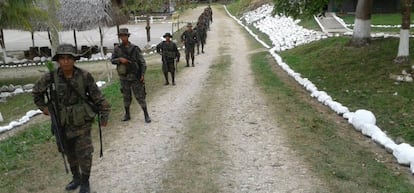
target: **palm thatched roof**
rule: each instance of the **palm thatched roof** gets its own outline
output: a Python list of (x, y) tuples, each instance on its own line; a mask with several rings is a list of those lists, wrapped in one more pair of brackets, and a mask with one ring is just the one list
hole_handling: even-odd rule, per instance
[[(111, 0), (59, 0), (58, 10), (55, 17), (56, 17), (60, 24), (60, 30), (75, 30), (80, 31), (92, 29), (96, 29), (98, 27), (109, 26), (113, 26), (117, 24), (122, 24), (127, 22), (126, 16), (120, 13), (119, 8), (112, 6)], [(48, 24), (44, 21), (36, 21), (36, 19), (32, 22), (34, 31), (44, 31), (48, 29)], [(38, 5), (46, 11), (48, 5)]]
[(76, 29), (80, 31), (99, 27), (100, 26), (109, 26), (113, 24), (111, 14), (111, 0), (60, 0), (60, 5), (57, 17), (60, 22), (63, 29), (72, 30)]

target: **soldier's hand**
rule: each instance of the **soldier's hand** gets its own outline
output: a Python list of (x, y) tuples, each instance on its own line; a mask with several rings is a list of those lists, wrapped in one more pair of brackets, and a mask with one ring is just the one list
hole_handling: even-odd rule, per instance
[(140, 79), (140, 82), (144, 82), (145, 78), (144, 80), (144, 75), (142, 75)]
[(44, 107), (46, 108), (43, 108), (42, 113), (45, 115), (50, 115), (50, 113), (48, 109), (48, 107)]
[(128, 59), (124, 58), (120, 57), (122, 58), (119, 58), (120, 63), (124, 64), (128, 64), (129, 60), (128, 62)]

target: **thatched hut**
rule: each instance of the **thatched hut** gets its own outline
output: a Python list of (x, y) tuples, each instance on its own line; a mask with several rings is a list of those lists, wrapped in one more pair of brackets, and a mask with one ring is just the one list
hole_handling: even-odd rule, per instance
[[(101, 39), (101, 48), (102, 46), (103, 35), (101, 29), (102, 27), (118, 25), (125, 23), (128, 21), (127, 17), (120, 13), (119, 8), (112, 6), (111, 0), (59, 0), (56, 11), (53, 10), (53, 5), (38, 5), (49, 12), (51, 19), (47, 22), (36, 22), (35, 26), (33, 31), (51, 31), (52, 35), (50, 36), (52, 47), (55, 47), (59, 39), (58, 37), (53, 37), (53, 30), (57, 36), (57, 31), (68, 31), (73, 30), (75, 45), (77, 48), (76, 31), (81, 31), (99, 28)], [(54, 18), (56, 22), (52, 22)]]

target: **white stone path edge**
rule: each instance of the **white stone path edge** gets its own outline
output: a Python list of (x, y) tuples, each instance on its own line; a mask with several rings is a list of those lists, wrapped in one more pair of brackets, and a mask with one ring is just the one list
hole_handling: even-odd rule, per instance
[[(42, 111), (38, 109), (36, 110), (31, 110), (26, 113), (23, 117), (17, 120), (13, 121), (11, 121), (8, 125), (2, 126), (0, 126), (0, 133), (10, 130), (16, 127), (18, 127), (29, 122), (31, 118), (37, 115), (42, 114)], [(107, 83), (103, 81), (98, 81), (95, 83), (99, 86), (97, 87), (101, 87)], [(1, 113), (0, 115), (1, 117)]]
[[(319, 91), (313, 83), (306, 78), (302, 78), (300, 74), (291, 69), (276, 52), (280, 46), (276, 46), (272, 48), (264, 42), (246, 26), (243, 23), (243, 22), (235, 17), (228, 11), (226, 6), (224, 4), (224, 7), (228, 15), (240, 24), (250, 34), (260, 43), (266, 48), (270, 48), (269, 52), (274, 58), (277, 61), (278, 65), (292, 77), (309, 92), (310, 92), (312, 97), (316, 98), (319, 102), (329, 107), (339, 115), (348, 120), (348, 121), (357, 131), (361, 131), (362, 134), (371, 138), (375, 142), (383, 147), (394, 156), (399, 164), (407, 166), (410, 166), (411, 173), (414, 173), (414, 147), (406, 143), (397, 144), (382, 131), (376, 124), (376, 119), (373, 113), (367, 110), (361, 109), (351, 113), (348, 108), (332, 99), (325, 91)], [(273, 35), (262, 31), (269, 36)]]

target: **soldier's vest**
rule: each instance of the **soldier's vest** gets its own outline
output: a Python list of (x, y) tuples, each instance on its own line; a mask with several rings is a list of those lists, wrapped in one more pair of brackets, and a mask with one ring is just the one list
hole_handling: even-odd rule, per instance
[[(79, 97), (67, 83), (59, 78), (56, 69), (53, 74), (54, 78), (55, 86), (58, 99), (58, 106), (61, 126), (74, 127), (80, 127), (93, 122), (96, 114), (92, 109), (83, 99)], [(85, 86), (86, 84), (85, 80), (84, 73), (81, 72), (81, 76), (74, 76), (75, 80), (72, 85), (74, 89), (75, 89), (81, 94), (84, 99), (89, 98), (86, 94)]]
[(163, 42), (162, 47), (162, 52), (165, 58), (166, 57), (168, 59), (175, 59), (177, 55), (176, 55), (177, 53), (175, 51), (176, 46), (175, 44), (171, 42), (170, 44), (164, 43), (166, 42)]

